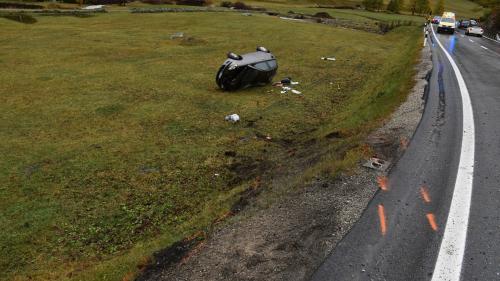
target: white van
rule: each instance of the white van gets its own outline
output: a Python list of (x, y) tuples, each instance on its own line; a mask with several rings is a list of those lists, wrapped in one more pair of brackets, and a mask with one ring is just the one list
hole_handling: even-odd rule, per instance
[(444, 12), (438, 25), (437, 30), (438, 33), (444, 32), (448, 32), (452, 34), (454, 33), (456, 26), (455, 14), (452, 12)]

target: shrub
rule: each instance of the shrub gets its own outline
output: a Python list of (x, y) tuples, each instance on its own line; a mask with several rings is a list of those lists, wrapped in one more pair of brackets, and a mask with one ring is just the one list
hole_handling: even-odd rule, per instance
[(43, 9), (43, 6), (31, 4), (20, 3), (16, 3), (0, 2), (0, 8), (4, 8), (19, 9)]
[(220, 5), (222, 7), (231, 8), (233, 5), (233, 3), (229, 1), (222, 1)]
[(132, 2), (129, 0), (86, 0), (85, 3), (91, 5), (106, 5), (117, 4), (121, 4), (123, 5), (129, 2)]
[(399, 0), (390, 0), (390, 1), (387, 6), (387, 10), (392, 12), (395, 13), (399, 13), (401, 8), (401, 4)]
[(238, 1), (237, 3), (236, 1), (233, 5), (234, 8), (240, 10), (251, 10), (251, 7), (246, 5), (244, 2), (243, 2)]
[(176, 4), (181, 5), (198, 6), (207, 6), (213, 3), (209, 0), (177, 0), (176, 3)]
[(168, 0), (141, 0), (142, 3), (150, 4), (154, 5), (165, 4), (172, 4), (175, 2)]
[(325, 12), (319, 12), (313, 15), (315, 17), (321, 18), (325, 18), (332, 19), (331, 15), (329, 13)]

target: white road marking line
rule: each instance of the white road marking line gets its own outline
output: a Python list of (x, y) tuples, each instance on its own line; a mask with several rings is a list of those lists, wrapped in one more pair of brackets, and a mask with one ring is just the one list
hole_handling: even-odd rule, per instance
[(488, 48), (484, 46), (481, 45), (480, 47), (486, 50), (488, 50)]
[(459, 281), (460, 279), (465, 248), (471, 201), (473, 182), (475, 144), (473, 111), (469, 94), (467, 87), (458, 67), (451, 56), (446, 50), (438, 39), (433, 30), (432, 31), (434, 36), (438, 44), (448, 59), (453, 69), (458, 82), (461, 95), (463, 119), (463, 130), (459, 165), (449, 212), (446, 225), (432, 279), (432, 281)]
[(460, 36), (463, 38), (465, 36), (461, 34)]
[(490, 40), (497, 43), (500, 43), (500, 41), (498, 41), (494, 39), (490, 38), (486, 36), (483, 36), (483, 38)]
[(473, 43), (475, 42), (471, 39), (468, 40)]

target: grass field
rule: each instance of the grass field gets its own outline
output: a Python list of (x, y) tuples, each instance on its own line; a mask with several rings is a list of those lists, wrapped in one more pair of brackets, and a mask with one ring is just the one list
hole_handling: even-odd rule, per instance
[[(308, 1), (286, 0), (274, 0), (270, 1), (262, 0), (254, 0), (250, 1), (244, 1), (246, 2), (272, 9), (282, 10), (293, 10), (298, 9), (306, 12), (308, 7), (312, 7), (316, 4), (338, 6), (349, 6), (354, 7), (362, 5), (362, 0), (328, 0)], [(455, 12), (458, 18), (478, 18), (484, 14), (485, 9), (476, 3), (466, 0), (445, 0), (445, 10)], [(332, 12), (336, 15), (342, 16), (350, 15), (354, 16), (358, 15), (363, 16), (376, 17), (383, 20), (385, 16), (390, 18), (395, 15), (380, 13), (371, 16), (372, 13), (361, 10), (337, 9), (332, 9)], [(430, 0), (431, 8), (434, 8), (436, 0)], [(403, 8), (403, 14), (409, 14), (407, 8)], [(405, 5), (408, 5), (409, 0), (404, 0)], [(385, 6), (389, 1), (385, 0), (384, 2)]]
[[(0, 112), (0, 183), (0, 280), (121, 280), (137, 271), (137, 265), (145, 263), (152, 252), (208, 227), (218, 218), (226, 214), (239, 195), (261, 175), (289, 162), (287, 142), (304, 143), (311, 139), (321, 139), (332, 131), (340, 131), (343, 139), (325, 141), (324, 147), (331, 152), (312, 171), (337, 173), (344, 161), (355, 163), (357, 155), (336, 153), (340, 147), (356, 148), (370, 129), (378, 125), (404, 98), (406, 90), (411, 86), (412, 67), (421, 41), (420, 27), (402, 27), (382, 35), (309, 23), (291, 22), (263, 15), (248, 17), (235, 13), (130, 14), (125, 13), (109, 13), (88, 18), (37, 16), (38, 23), (28, 25), (0, 18)], [(214, 76), (227, 51), (250, 52), (258, 45), (267, 46), (279, 59), (278, 77), (290, 76), (301, 83), (298, 88), (304, 95), (281, 94), (270, 86), (250, 89), (233, 93), (223, 93), (216, 88)], [(231, 124), (224, 121), (224, 115), (238, 112), (243, 122)], [(182, 39), (171, 39), (170, 35), (181, 30), (186, 36)], [(337, 62), (327, 62), (320, 60), (320, 56), (336, 56)]]

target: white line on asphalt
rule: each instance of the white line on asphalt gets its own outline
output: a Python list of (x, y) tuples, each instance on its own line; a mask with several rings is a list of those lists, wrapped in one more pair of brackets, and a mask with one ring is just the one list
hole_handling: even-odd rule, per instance
[(460, 36), (463, 38), (465, 36), (461, 34)]
[(481, 45), (480, 47), (486, 50), (488, 50), (488, 48), (484, 46)]
[(483, 38), (490, 40), (497, 43), (500, 43), (500, 41), (490, 38), (486, 36), (483, 36)]
[(474, 41), (471, 39), (468, 40), (473, 43)]
[(458, 67), (451, 56), (446, 50), (438, 39), (433, 30), (432, 31), (434, 36), (438, 44), (448, 59), (453, 69), (458, 82), (461, 95), (463, 119), (463, 130), (459, 165), (449, 212), (446, 225), (432, 279), (432, 281), (459, 281), (461, 273), (462, 265), (466, 243), (467, 232), (471, 201), (473, 182), (475, 141), (474, 136), (474, 122), (471, 101), (467, 87)]

